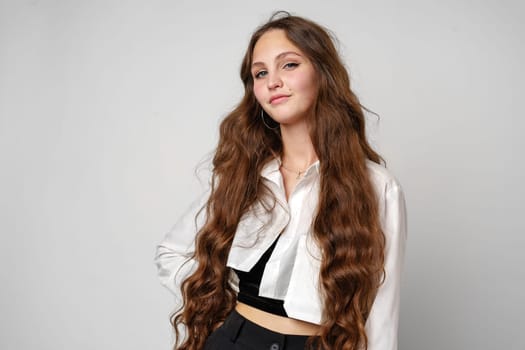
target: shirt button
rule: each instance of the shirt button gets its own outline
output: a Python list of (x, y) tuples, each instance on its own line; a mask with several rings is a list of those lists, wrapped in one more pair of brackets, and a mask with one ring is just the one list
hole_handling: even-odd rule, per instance
[(279, 348), (280, 348), (278, 343), (273, 343), (272, 345), (271, 343), (270, 350), (279, 350)]

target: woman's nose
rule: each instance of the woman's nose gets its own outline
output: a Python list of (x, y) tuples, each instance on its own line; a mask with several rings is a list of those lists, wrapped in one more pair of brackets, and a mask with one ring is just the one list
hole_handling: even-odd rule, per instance
[(268, 88), (270, 89), (274, 89), (280, 87), (282, 87), (282, 80), (280, 76), (278, 74), (274, 73), (275, 74), (270, 74), (267, 81), (268, 83)]

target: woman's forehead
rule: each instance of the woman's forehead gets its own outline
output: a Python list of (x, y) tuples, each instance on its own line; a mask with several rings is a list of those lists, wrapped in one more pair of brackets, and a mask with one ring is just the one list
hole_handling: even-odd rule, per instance
[(291, 55), (304, 56), (303, 52), (287, 38), (286, 34), (283, 30), (275, 29), (276, 30), (271, 30), (263, 34), (259, 39), (255, 45), (252, 54), (252, 62), (257, 63), (265, 63), (277, 60), (287, 55)]

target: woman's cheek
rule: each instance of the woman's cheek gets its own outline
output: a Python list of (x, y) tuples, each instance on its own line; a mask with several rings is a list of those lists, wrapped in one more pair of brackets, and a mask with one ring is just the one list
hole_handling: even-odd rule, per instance
[(264, 99), (261, 87), (260, 88), (259, 84), (254, 84), (254, 94), (256, 98), (256, 99), (262, 106)]

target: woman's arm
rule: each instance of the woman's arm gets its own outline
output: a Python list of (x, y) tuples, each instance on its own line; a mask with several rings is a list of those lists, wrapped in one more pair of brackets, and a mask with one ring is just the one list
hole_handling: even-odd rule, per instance
[(209, 196), (209, 192), (206, 192), (190, 205), (190, 206), (166, 235), (157, 247), (155, 260), (158, 270), (158, 275), (161, 283), (177, 296), (180, 296), (180, 286), (182, 282), (187, 276), (191, 274), (196, 266), (196, 261), (190, 258), (194, 252), (195, 240), (196, 234), (205, 222), (205, 209), (204, 207)]
[(385, 255), (385, 279), (379, 289), (367, 321), (366, 327), (368, 339), (368, 350), (398, 350), (398, 331), (400, 300), (400, 286), (407, 232), (407, 225), (405, 201), (402, 189), (396, 181), (392, 181), (386, 187), (383, 201), (381, 217), (382, 228), (386, 238)]

